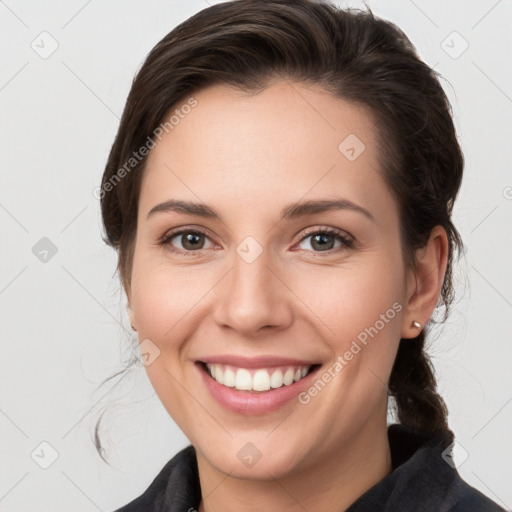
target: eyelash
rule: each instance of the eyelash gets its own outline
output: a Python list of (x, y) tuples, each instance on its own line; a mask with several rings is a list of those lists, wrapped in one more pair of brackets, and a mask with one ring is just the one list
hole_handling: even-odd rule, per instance
[[(301, 234), (301, 238), (298, 243), (300, 243), (307, 238), (315, 235), (324, 234), (332, 236), (341, 241), (344, 246), (324, 251), (312, 251), (315, 255), (320, 257), (332, 255), (332, 254), (344, 249), (352, 249), (356, 247), (356, 244), (354, 240), (345, 236), (338, 230), (327, 227), (322, 227), (312, 231), (305, 231)], [(189, 256), (195, 256), (203, 249), (184, 251), (175, 248), (169, 243), (172, 239), (180, 235), (187, 234), (202, 235), (209, 238), (208, 234), (200, 229), (196, 228), (197, 229), (183, 229), (168, 233), (160, 240), (158, 244), (165, 247), (172, 252), (182, 255)]]

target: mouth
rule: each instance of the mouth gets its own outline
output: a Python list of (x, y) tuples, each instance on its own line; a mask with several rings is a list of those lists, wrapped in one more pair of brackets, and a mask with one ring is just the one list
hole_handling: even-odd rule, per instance
[(207, 363), (203, 361), (197, 361), (197, 363), (205, 374), (211, 379), (215, 381), (222, 386), (237, 391), (254, 394), (270, 393), (281, 388), (289, 386), (304, 379), (317, 371), (321, 364), (299, 365), (288, 365), (257, 368), (243, 368), (227, 364), (215, 363)]

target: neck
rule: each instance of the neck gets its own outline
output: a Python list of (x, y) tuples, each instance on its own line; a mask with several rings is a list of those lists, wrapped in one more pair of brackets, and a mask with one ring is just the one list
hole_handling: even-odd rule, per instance
[(284, 477), (270, 480), (244, 480), (228, 476), (214, 468), (202, 455), (198, 453), (198, 466), (203, 499), (197, 512), (216, 512), (237, 511), (266, 512), (271, 509), (289, 512), (309, 511), (338, 512), (345, 510), (358, 498), (392, 471), (390, 450), (387, 435), (387, 429), (380, 424), (376, 427), (370, 423), (347, 443), (343, 444), (339, 450), (331, 450), (320, 457), (316, 465)]

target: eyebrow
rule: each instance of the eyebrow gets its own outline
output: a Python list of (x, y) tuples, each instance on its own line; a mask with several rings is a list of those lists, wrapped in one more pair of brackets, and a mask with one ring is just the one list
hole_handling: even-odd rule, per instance
[[(289, 220), (305, 216), (336, 210), (349, 210), (361, 213), (369, 219), (375, 221), (374, 217), (369, 211), (358, 205), (346, 199), (340, 198), (332, 200), (314, 200), (292, 203), (284, 207), (281, 211), (281, 220)], [(218, 220), (222, 220), (220, 215), (212, 208), (205, 204), (172, 199), (156, 205), (147, 214), (147, 219), (158, 213), (174, 212)]]

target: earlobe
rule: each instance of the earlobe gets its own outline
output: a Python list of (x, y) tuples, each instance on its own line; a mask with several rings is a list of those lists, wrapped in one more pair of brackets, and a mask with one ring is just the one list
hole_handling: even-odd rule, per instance
[(435, 226), (426, 245), (416, 251), (416, 264), (413, 277), (415, 284), (407, 290), (407, 301), (403, 320), (401, 338), (415, 338), (421, 332), (421, 328), (428, 322), (438, 301), (446, 270), (448, 254), (448, 240), (446, 232), (442, 226)]

